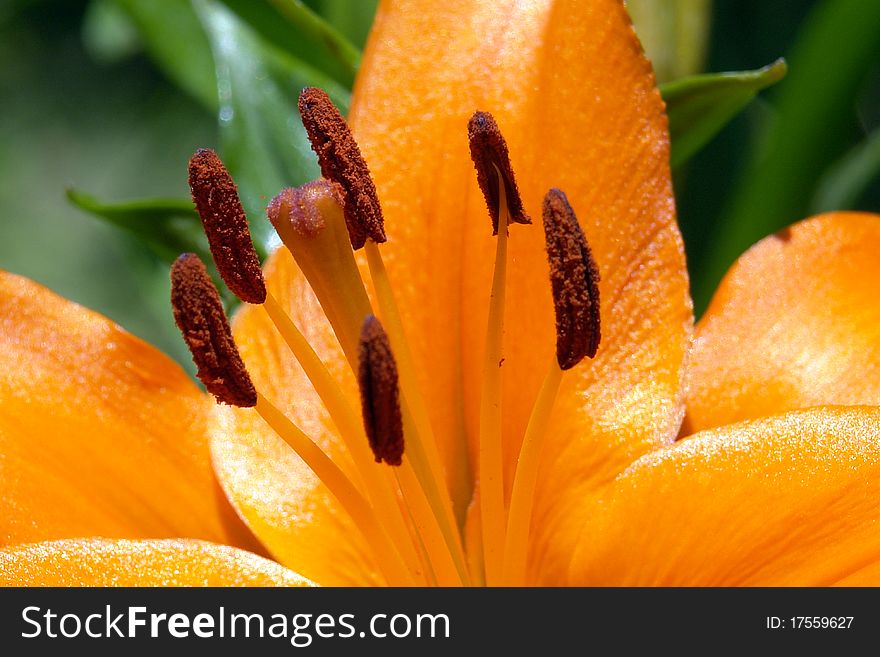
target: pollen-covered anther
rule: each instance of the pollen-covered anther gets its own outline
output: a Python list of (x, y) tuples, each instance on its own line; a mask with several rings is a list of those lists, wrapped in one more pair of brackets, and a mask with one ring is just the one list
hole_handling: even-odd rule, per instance
[(588, 244), (575, 214), (563, 192), (555, 188), (548, 191), (543, 202), (543, 220), (548, 258), (550, 265), (550, 278), (555, 309), (557, 342), (556, 349), (558, 366), (563, 370), (571, 369), (585, 357), (593, 358), (597, 351), (600, 339), (599, 289), (599, 273)]
[(226, 284), (233, 293), (247, 303), (262, 304), (266, 298), (266, 290), (259, 258), (253, 246), (246, 215), (240, 201), (235, 183), (217, 154), (211, 149), (199, 149), (189, 161), (189, 182), (193, 199), (202, 222), (217, 269)]
[(345, 120), (324, 91), (318, 88), (308, 87), (301, 92), (298, 104), (302, 120), (313, 149), (317, 156), (324, 177), (340, 185), (344, 195), (344, 213), (352, 247), (356, 250), (364, 246), (367, 237), (377, 243), (385, 242), (384, 221), (375, 186), (372, 180), (366, 163)]
[(234, 342), (219, 294), (204, 265), (197, 255), (189, 253), (180, 256), (173, 264), (171, 270), (171, 301), (175, 319), (197, 367), (197, 376), (219, 402), (241, 407), (254, 407), (257, 402), (257, 394)]
[(368, 315), (363, 322), (360, 338), (358, 380), (360, 389), (363, 421), (368, 440), (377, 462), (384, 461), (390, 465), (401, 465), (404, 448), (404, 440), (399, 395), (397, 366), (386, 334), (379, 320), (374, 315)]
[(471, 155), (477, 174), (478, 183), (483, 194), (493, 223), (493, 235), (497, 235), (499, 226), (500, 199), (499, 172), (503, 183), (509, 216), (508, 223), (530, 224), (531, 220), (524, 210), (509, 157), (507, 144), (493, 116), (489, 112), (476, 111), (468, 122), (468, 135)]

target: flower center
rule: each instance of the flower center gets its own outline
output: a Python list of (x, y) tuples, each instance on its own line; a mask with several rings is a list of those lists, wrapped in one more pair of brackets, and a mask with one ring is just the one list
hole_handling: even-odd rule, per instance
[[(582, 232), (564, 194), (552, 189), (544, 200), (543, 216), (557, 324), (557, 355), (540, 390), (527, 426), (509, 495), (505, 495), (503, 475), (502, 404), (503, 323), (509, 223), (532, 223), (523, 209), (504, 139), (491, 114), (476, 111), (468, 126), (471, 153), (497, 239), (495, 270), (490, 297), (479, 424), (480, 555), (465, 555), (462, 526), (456, 521), (438, 446), (393, 291), (378, 245), (386, 240), (379, 200), (365, 162), (344, 120), (323, 91), (306, 88), (300, 97), (299, 110), (326, 179), (279, 192), (266, 212), (312, 288), (330, 322), (361, 389), (361, 417), (277, 300), (266, 290), (233, 181), (213, 151), (199, 150), (190, 162), (190, 183), (218, 270), (228, 287), (247, 303), (261, 305), (287, 343), (327, 409), (356, 466), (356, 479), (349, 478), (307, 435), (254, 387), (234, 345), (218, 294), (202, 264), (191, 254), (182, 255), (172, 268), (172, 302), (176, 319), (198, 367), (198, 376), (219, 402), (254, 408), (313, 470), (335, 497), (376, 552), (376, 559), (389, 585), (520, 585), (526, 582), (526, 559), (541, 443), (563, 374), (585, 356), (594, 357), (599, 342), (598, 274)], [(352, 250), (364, 247), (378, 316), (368, 296)]]

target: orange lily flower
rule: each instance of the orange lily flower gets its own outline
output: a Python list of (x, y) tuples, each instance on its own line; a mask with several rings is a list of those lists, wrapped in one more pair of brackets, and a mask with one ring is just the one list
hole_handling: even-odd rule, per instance
[[(409, 433), (402, 469), (375, 463), (378, 486), (401, 486), (391, 512), (410, 511), (403, 533), (378, 534), (375, 542), (337, 496), (254, 409), (217, 406), (167, 358), (106, 320), (12, 274), (0, 275), (0, 400), (1, 580), (7, 584), (287, 584), (360, 585), (443, 582), (560, 585), (775, 585), (876, 584), (880, 581), (878, 381), (880, 308), (874, 293), (880, 225), (874, 216), (839, 212), (808, 220), (757, 244), (732, 268), (695, 332), (683, 246), (675, 220), (666, 115), (651, 73), (620, 0), (500, 2), (414, 0), (381, 4), (356, 86), (349, 121), (375, 181), (385, 214), (387, 279), (377, 273), (376, 244), (357, 262), (375, 300), (390, 280), (411, 355), (399, 351), (401, 392), (425, 447), (415, 479), (443, 478), (434, 490), (408, 481)], [(540, 458), (529, 499), (521, 568), (505, 569), (511, 500), (520, 449), (554, 355), (556, 325), (541, 227), (510, 227), (501, 377), (490, 401), (500, 401), (501, 459), (481, 482), (480, 436), (487, 434), (485, 370), (501, 320), (490, 311), (494, 239), (469, 157), (465, 126), (475, 110), (491, 111), (503, 131), (525, 206), (535, 216), (548, 188), (562, 188), (576, 210), (600, 271), (602, 339), (596, 356), (561, 374), (556, 398), (543, 408)], [(333, 418), (275, 327), (268, 304), (291, 317), (341, 390), (340, 405), (357, 406), (357, 385), (344, 349), (300, 268), (283, 247), (263, 267), (271, 303), (244, 306), (232, 321), (234, 338), (257, 392), (297, 426), (337, 463), (343, 479), (372, 500)], [(482, 498), (497, 483), (501, 504)]]

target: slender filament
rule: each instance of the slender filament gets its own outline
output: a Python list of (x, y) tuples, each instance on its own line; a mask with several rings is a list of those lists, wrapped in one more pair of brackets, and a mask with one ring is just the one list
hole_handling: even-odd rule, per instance
[(519, 586), (524, 585), (526, 559), (534, 494), (543, 440), (562, 377), (563, 372), (554, 358), (540, 389), (527, 426), (516, 468), (509, 508), (504, 555), (503, 584), (507, 586)]
[(395, 544), (383, 530), (368, 502), (341, 470), (310, 438), (273, 404), (258, 392), (258, 399), (255, 409), (273, 430), (297, 453), (335, 497), (350, 516), (369, 544), (377, 547), (378, 563), (390, 586), (407, 586), (416, 584)]
[(362, 426), (344, 394), (308, 342), (272, 294), (269, 292), (263, 307), (306, 374), (348, 447), (373, 507), (383, 525), (401, 548), (408, 568), (414, 577), (419, 570), (417, 551), (410, 538), (389, 480), (375, 464)]
[(479, 460), (479, 486), (484, 563), (487, 585), (494, 586), (500, 584), (505, 534), (505, 521), (502, 442), (502, 374), (503, 326), (506, 290), (507, 249), (508, 243), (508, 212), (503, 182), (499, 182), (500, 190), (499, 228), (496, 240), (496, 255), (489, 309), (480, 407)]
[(447, 546), (440, 526), (408, 457), (404, 455), (402, 465), (394, 470), (418, 533), (423, 543), (439, 586), (460, 586), (465, 582), (453, 557)]

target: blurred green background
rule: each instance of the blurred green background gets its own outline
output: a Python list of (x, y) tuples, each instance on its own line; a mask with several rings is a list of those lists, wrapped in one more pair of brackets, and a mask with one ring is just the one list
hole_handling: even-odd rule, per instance
[[(282, 184), (301, 183), (317, 171), (294, 118), (295, 85), (322, 84), (343, 108), (376, 3), (371, 0), (227, 0), (0, 0), (0, 267), (33, 278), (69, 298), (104, 313), (192, 368), (168, 308), (167, 262), (162, 252), (196, 237), (187, 214), (186, 163), (198, 146), (218, 147), (243, 192), (249, 215), (254, 217)], [(789, 74), (749, 102), (754, 90), (730, 112), (737, 115), (693, 156), (674, 168), (677, 200), (697, 308), (701, 312), (730, 261), (757, 239), (811, 213), (831, 209), (880, 210), (880, 2), (873, 0), (629, 0), (630, 11), (662, 83), (697, 73), (757, 69), (785, 56)], [(87, 194), (80, 202), (108, 214), (108, 203), (159, 197), (172, 201), (112, 209), (122, 221), (152, 222), (162, 233), (150, 243), (70, 203), (66, 190)], [(673, 136), (681, 146), (691, 125), (682, 117), (684, 127)], [(263, 246), (272, 242), (265, 230), (256, 237)]]

